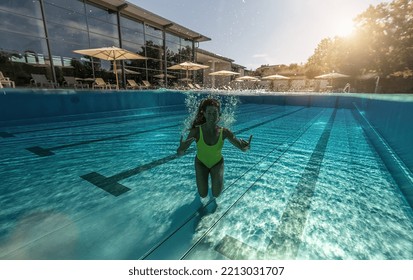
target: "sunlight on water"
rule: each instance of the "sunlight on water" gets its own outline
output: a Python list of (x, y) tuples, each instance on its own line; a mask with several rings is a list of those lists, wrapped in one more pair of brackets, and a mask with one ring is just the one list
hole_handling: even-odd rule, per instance
[(212, 98), (216, 99), (220, 102), (221, 106), (221, 110), (220, 125), (227, 128), (231, 128), (231, 127), (236, 121), (235, 113), (240, 102), (239, 97), (230, 95), (226, 96), (219, 96), (209, 95), (206, 97), (203, 95), (190, 93), (186, 95), (185, 104), (188, 112), (188, 116), (186, 118), (183, 122), (181, 133), (183, 136), (191, 127), (193, 119), (194, 120), (198, 110), (199, 105), (202, 100), (206, 98)]

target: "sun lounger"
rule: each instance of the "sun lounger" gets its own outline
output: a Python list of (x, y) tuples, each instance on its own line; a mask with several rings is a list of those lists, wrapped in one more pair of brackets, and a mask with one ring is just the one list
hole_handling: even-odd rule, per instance
[(75, 77), (71, 76), (63, 76), (64, 79), (63, 86), (72, 87), (76, 88), (74, 89), (81, 88), (89, 88), (89, 86), (88, 84), (84, 84), (77, 80), (76, 79)]
[(102, 78), (96, 78), (92, 86), (93, 89), (116, 89), (116, 85), (105, 82)]
[(1, 71), (0, 72), (0, 88), (4, 88), (2, 87), (6, 86), (15, 88), (15, 82), (11, 80), (10, 79), (9, 77), (5, 77)]
[(141, 86), (137, 83), (136, 82), (136, 81), (131, 79), (127, 79), (127, 84), (126, 88), (129, 89), (141, 89)]
[(53, 82), (52, 81), (47, 79), (47, 77), (43, 74), (31, 74), (32, 78), (30, 82), (33, 85), (37, 87), (39, 86), (42, 87), (50, 87), (55, 88), (53, 87), (58, 87), (58, 84)]
[(152, 88), (153, 88), (152, 84), (148, 81), (146, 80), (144, 80), (142, 81), (143, 85), (142, 87), (147, 89)]

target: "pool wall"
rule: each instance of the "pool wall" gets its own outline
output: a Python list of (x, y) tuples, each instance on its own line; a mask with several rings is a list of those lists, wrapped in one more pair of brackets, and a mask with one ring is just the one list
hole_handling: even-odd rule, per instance
[(123, 110), (152, 108), (152, 109), (184, 104), (185, 96), (180, 92), (174, 91), (170, 91), (166, 94), (160, 91), (109, 91), (103, 93), (99, 91), (49, 90), (31, 90), (5, 89), (0, 92), (0, 127), (4, 126), (35, 123), (51, 117), (59, 117), (74, 118), (83, 114), (93, 114)]
[[(12, 126), (46, 121), (51, 117), (55, 122), (57, 118), (69, 119), (82, 118), (82, 114), (92, 114), (96, 117), (100, 113), (119, 111), (126, 113), (129, 109), (158, 110), (163, 107), (177, 106), (184, 107), (186, 95), (181, 92), (168, 90), (159, 91), (110, 91), (106, 92), (96, 91), (21, 89), (1, 89), (0, 94), (0, 127)], [(371, 138), (377, 135), (387, 143), (407, 168), (410, 184), (413, 168), (413, 131), (412, 127), (413, 113), (413, 98), (410, 97), (409, 101), (387, 100), (380, 95), (313, 95), (304, 93), (300, 95), (296, 94), (292, 95), (283, 94), (279, 95), (240, 95), (240, 103), (270, 104), (290, 106), (296, 106), (342, 108), (356, 110), (361, 117), (360, 121), (370, 123), (363, 127), (366, 131), (366, 135)], [(411, 200), (413, 205), (413, 187), (411, 183), (404, 192)], [(376, 149), (383, 150), (387, 148), (374, 140), (372, 142)], [(382, 159), (390, 169), (392, 164), (386, 161), (386, 156)], [(367, 127), (371, 125), (374, 132), (370, 132)], [(188, 93), (191, 94), (207, 94), (206, 92)], [(399, 181), (406, 185), (405, 179)]]

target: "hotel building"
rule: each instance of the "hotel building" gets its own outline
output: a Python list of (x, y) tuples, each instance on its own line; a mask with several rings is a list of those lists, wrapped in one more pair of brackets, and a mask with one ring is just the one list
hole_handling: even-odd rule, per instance
[[(3, 74), (16, 82), (16, 86), (30, 86), (31, 74), (44, 74), (52, 81), (62, 85), (63, 76), (71, 76), (85, 79), (99, 77), (110, 80), (114, 78), (113, 69), (113, 62), (93, 58), (74, 53), (73, 50), (114, 46), (120, 47), (138, 53), (148, 59), (142, 60), (117, 61), (117, 68), (121, 69), (121, 81), (125, 81), (127, 75), (132, 75), (135, 80), (145, 80), (154, 81), (156, 76), (162, 74), (173, 74), (177, 79), (182, 78), (182, 71), (173, 71), (166, 69), (172, 65), (187, 61), (196, 61), (196, 50), (201, 42), (211, 40), (205, 36), (123, 0), (2, 0), (0, 4), (0, 35), (2, 39), (0, 43), (0, 70)], [(172, 81), (164, 80), (170, 84)], [(199, 79), (203, 79), (201, 73)]]

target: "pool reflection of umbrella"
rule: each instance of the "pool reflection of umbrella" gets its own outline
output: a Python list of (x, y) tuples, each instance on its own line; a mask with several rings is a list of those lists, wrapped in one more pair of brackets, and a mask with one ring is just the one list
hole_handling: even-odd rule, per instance
[(190, 78), (189, 77), (188, 72), (190, 70), (198, 70), (208, 68), (210, 67), (206, 65), (203, 65), (191, 62), (184, 62), (179, 64), (177, 64), (169, 67), (166, 69), (177, 70), (186, 70), (186, 79)]
[(116, 47), (104, 47), (102, 48), (88, 49), (78, 50), (74, 50), (73, 52), (93, 57), (105, 60), (113, 61), (113, 70), (115, 74), (116, 80), (116, 84), (118, 90), (119, 88), (118, 74), (116, 67), (116, 60), (128, 60), (143, 59), (147, 59), (139, 54), (120, 48)]

